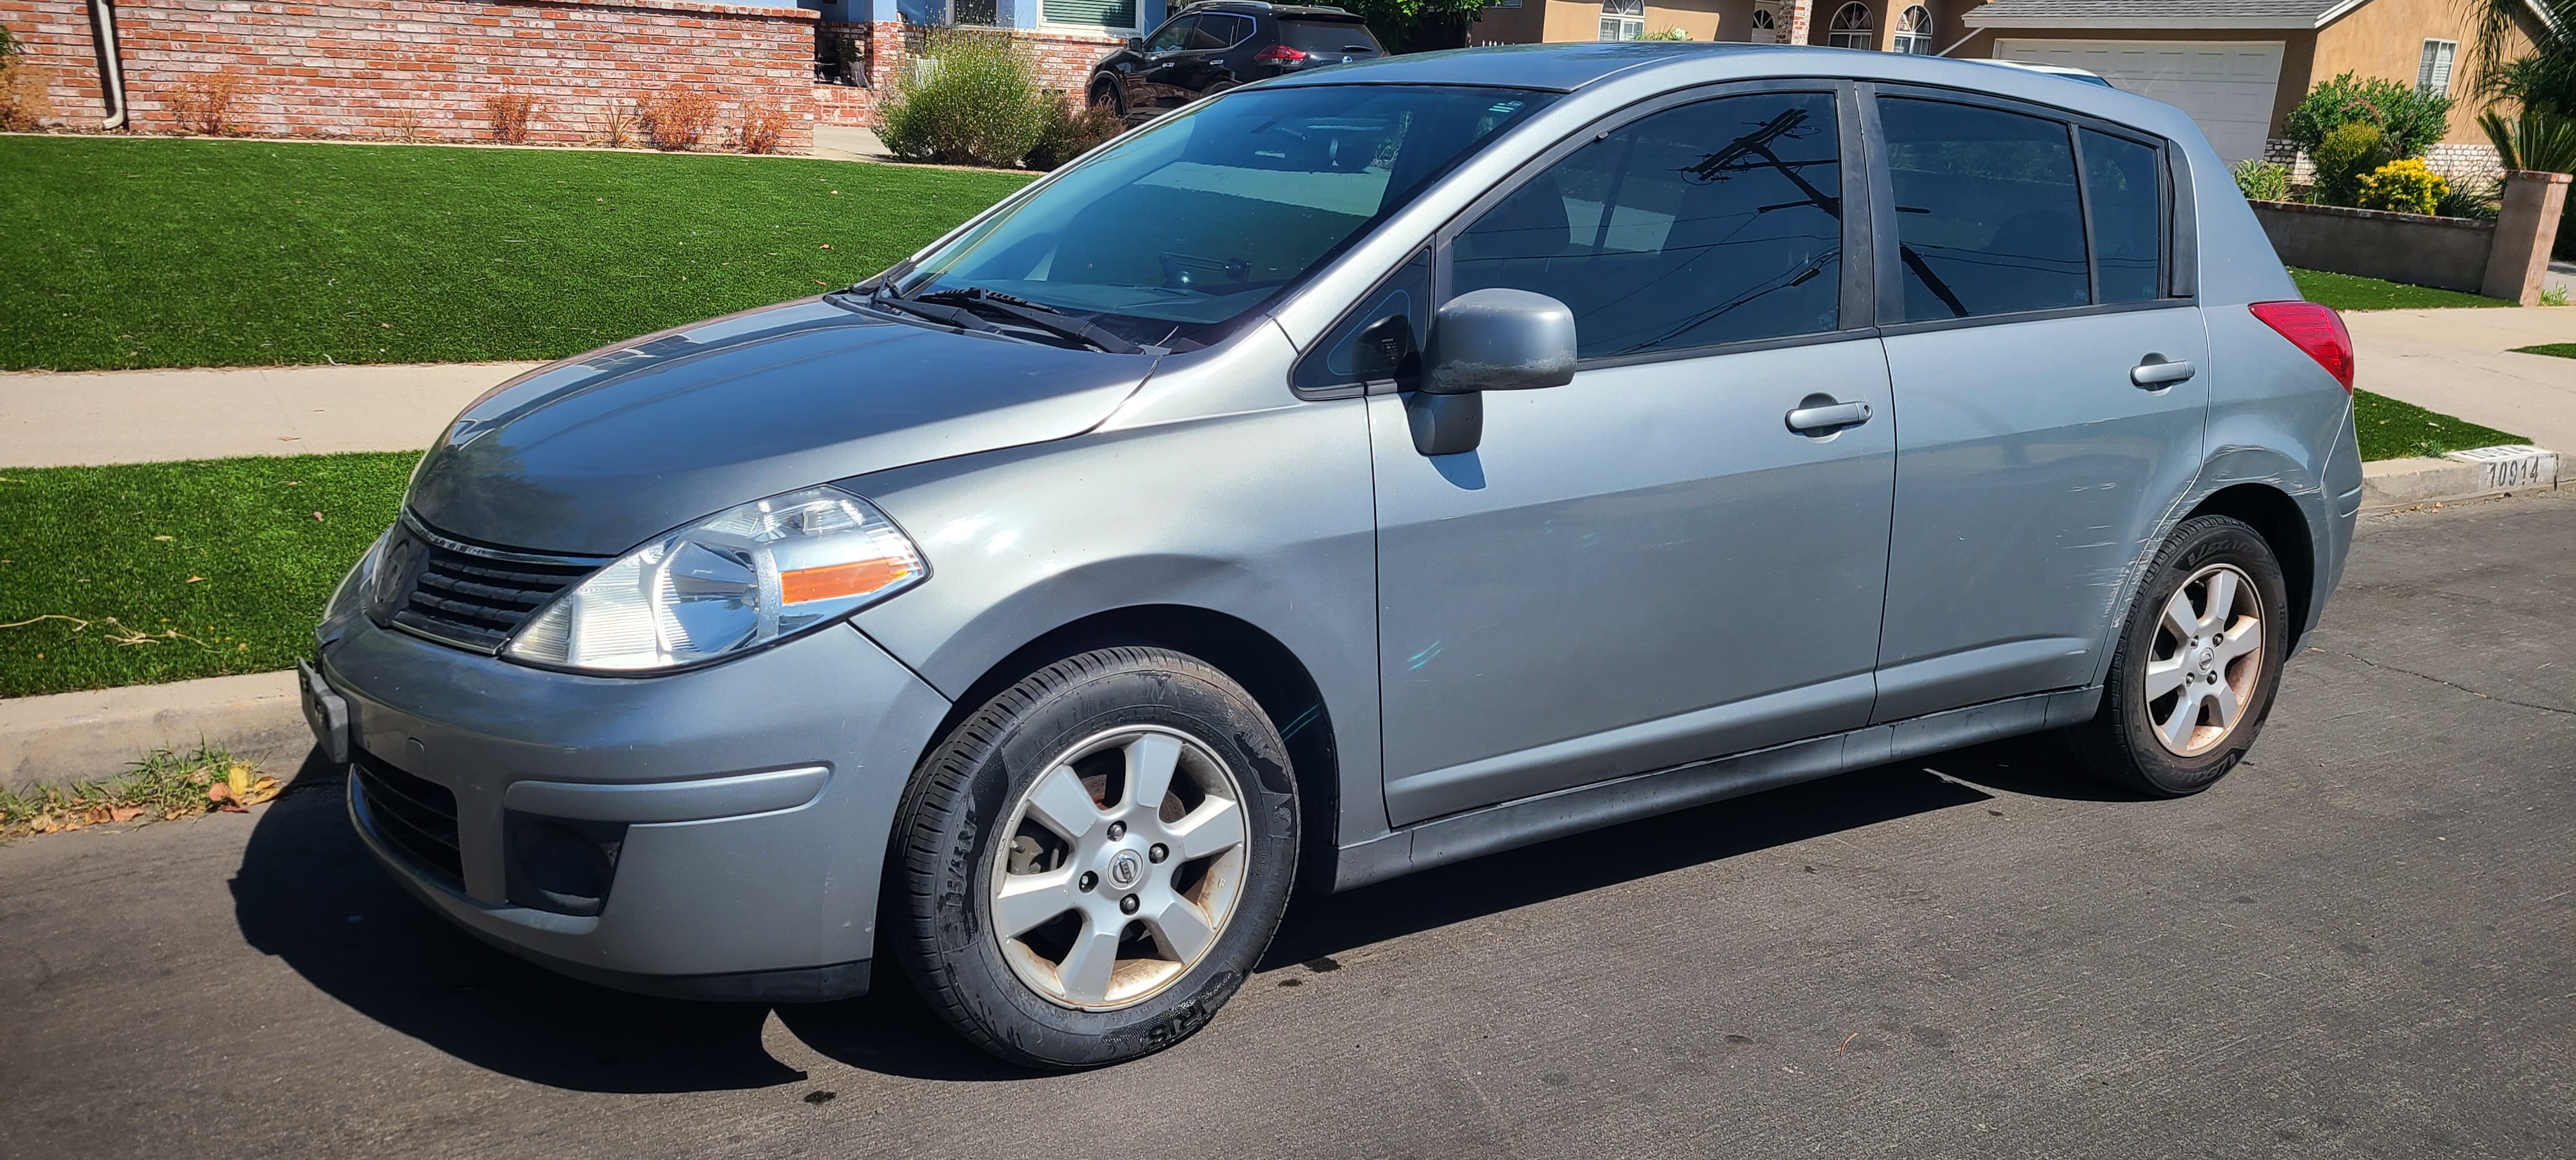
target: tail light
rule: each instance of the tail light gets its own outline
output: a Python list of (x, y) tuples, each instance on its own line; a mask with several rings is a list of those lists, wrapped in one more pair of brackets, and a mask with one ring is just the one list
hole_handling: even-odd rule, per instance
[(2352, 340), (2338, 313), (2329, 307), (2302, 301), (2275, 301), (2250, 304), (2249, 311), (2322, 366), (2349, 392), (2354, 388), (2356, 360)]
[(1299, 62), (1309, 59), (1311, 54), (1284, 44), (1278, 44), (1264, 49), (1253, 58), (1255, 63), (1284, 64)]

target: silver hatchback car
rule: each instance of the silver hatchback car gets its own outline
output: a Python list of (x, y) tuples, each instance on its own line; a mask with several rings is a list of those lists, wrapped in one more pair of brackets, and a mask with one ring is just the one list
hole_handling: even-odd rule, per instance
[(486, 940), (566, 974), (647, 993), (779, 1002), (859, 994), (888, 957), (963, 1036), (1008, 1059), (1044, 1068), (1104, 1064), (1166, 1047), (1202, 1026), (1255, 968), (1294, 889), (1340, 890), (1577, 831), (2006, 735), (2060, 730), (2091, 771), (2150, 795), (2200, 791), (2239, 761), (2340, 574), (2360, 498), (2349, 341), (2332, 311), (2302, 303), (2219, 158), (2179, 110), (2111, 89), (1976, 63), (1844, 51), (1635, 43), (1534, 46), (1398, 57), (1242, 87), (1103, 146), (857, 288), (639, 339), (530, 373), (470, 405), (419, 464), (401, 517), (333, 597), (306, 672), (307, 709), (368, 847), (423, 902)]

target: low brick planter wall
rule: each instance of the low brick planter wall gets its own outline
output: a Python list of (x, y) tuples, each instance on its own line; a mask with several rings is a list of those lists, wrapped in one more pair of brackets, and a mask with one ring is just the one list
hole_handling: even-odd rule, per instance
[[(781, 150), (810, 149), (816, 13), (805, 9), (662, 0), (531, 0), (514, 4), (440, 0), (285, 3), (262, 0), (125, 0), (116, 7), (131, 128), (145, 132), (183, 132), (180, 112), (192, 86), (229, 76), (238, 86), (227, 117), (235, 131), (260, 135), (461, 141), (494, 141), (493, 97), (525, 97), (533, 102), (526, 140), (533, 143), (597, 143), (606, 137), (610, 118), (673, 86), (702, 91), (717, 105), (715, 122), (699, 149), (725, 149), (749, 116), (764, 110), (784, 118)], [(54, 110), (65, 129), (94, 129), (105, 114), (87, 6), (77, 0), (0, 0), (0, 20), (27, 43), (30, 60), (52, 73)]]
[[(919, 26), (890, 22), (873, 23), (824, 23), (822, 36), (850, 41), (864, 61), (859, 70), (859, 84), (823, 84), (814, 86), (815, 115), (819, 124), (878, 127), (881, 123), (880, 103), (889, 96), (909, 61), (926, 55), (927, 30)], [(1030, 55), (1040, 88), (1073, 94), (1077, 100), (1083, 99), (1093, 67), (1124, 44), (1120, 38), (1049, 30), (999, 29), (1010, 36)]]
[(2497, 225), (2491, 222), (2369, 210), (2256, 200), (2251, 205), (2281, 260), (2288, 265), (2476, 293), (2482, 285)]

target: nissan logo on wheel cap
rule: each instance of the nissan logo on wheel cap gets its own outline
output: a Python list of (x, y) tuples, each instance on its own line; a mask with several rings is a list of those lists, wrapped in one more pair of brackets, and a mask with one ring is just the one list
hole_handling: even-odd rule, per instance
[(1119, 853), (1109, 866), (1109, 878), (1112, 883), (1121, 888), (1131, 887), (1138, 881), (1141, 873), (1141, 864), (1137, 855), (1131, 851)]

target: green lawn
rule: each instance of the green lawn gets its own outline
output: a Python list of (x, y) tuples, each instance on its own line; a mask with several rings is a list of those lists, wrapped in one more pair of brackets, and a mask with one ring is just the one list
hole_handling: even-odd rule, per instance
[(2567, 358), (2576, 358), (2576, 343), (2539, 344), (2520, 348), (2513, 348), (2513, 352)]
[(417, 452), (257, 458), (98, 467), (0, 469), (0, 626), (0, 676), (0, 697), (283, 669), (310, 651), (310, 633), (330, 592), (375, 536), (394, 520)]
[(2345, 311), (2474, 307), (2512, 307), (2518, 305), (2511, 301), (2455, 291), (2392, 282), (2357, 276), (2293, 268), (2288, 270), (2305, 300)]
[(2354, 392), (2355, 425), (2363, 461), (2424, 456), (2439, 456), (2442, 452), (2530, 442), (2526, 437), (2490, 428), (2365, 391)]
[(85, 369), (557, 358), (673, 325), (847, 285), (899, 259), (1034, 176), (806, 159), (241, 141), (0, 136), (0, 369)]

